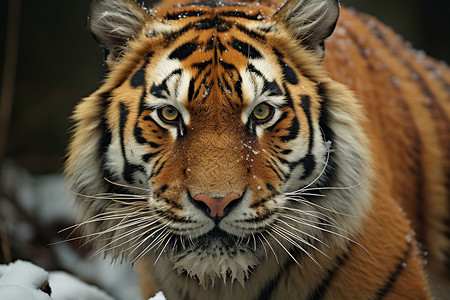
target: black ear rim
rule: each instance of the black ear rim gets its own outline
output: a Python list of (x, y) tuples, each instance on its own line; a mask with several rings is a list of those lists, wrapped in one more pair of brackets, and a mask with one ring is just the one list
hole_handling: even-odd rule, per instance
[(324, 40), (331, 36), (335, 29), (336, 29), (337, 23), (340, 17), (340, 2), (339, 0), (335, 0), (335, 1), (337, 4), (337, 14), (334, 23), (332, 23), (332, 25), (328, 27), (329, 30), (325, 34), (323, 37), (323, 41)]

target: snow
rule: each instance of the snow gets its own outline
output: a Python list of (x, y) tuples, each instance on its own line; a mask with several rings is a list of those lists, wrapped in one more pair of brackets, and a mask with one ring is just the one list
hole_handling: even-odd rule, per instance
[(163, 293), (164, 292), (159, 291), (161, 292), (159, 292), (153, 297), (148, 300), (164, 300), (166, 299)]
[[(61, 174), (55, 174), (34, 176), (8, 159), (1, 167), (0, 172), (1, 181), (0, 188), (5, 195), (12, 195), (17, 200), (17, 204), (32, 217), (34, 221), (42, 227), (54, 230), (55, 239), (50, 242), (58, 242), (57, 231), (51, 225), (60, 223), (70, 225), (75, 223), (73, 213), (73, 196), (68, 190)], [(56, 265), (74, 275), (69, 284), (76, 286), (83, 281), (87, 281), (105, 291), (103, 297), (91, 298), (94, 299), (141, 300), (136, 268), (129, 263), (114, 263), (102, 257), (82, 257), (70, 243), (63, 243), (55, 245), (43, 245), (51, 253)], [(68, 277), (56, 272), (56, 275), (28, 262), (18, 261), (10, 265), (0, 265), (0, 300), (13, 299), (73, 299), (62, 296), (61, 291), (67, 288)], [(0, 197), (0, 217), (10, 236), (19, 247), (26, 248), (38, 233), (36, 229), (28, 223), (14, 219), (14, 206)], [(37, 283), (44, 283), (50, 275), (51, 288), (57, 298), (52, 298), (37, 289)], [(32, 263), (40, 264), (42, 260), (38, 258), (31, 258)], [(76, 299), (91, 299), (82, 297)], [(43, 223), (50, 226), (42, 226)]]
[(58, 300), (76, 300), (80, 299), (97, 300), (112, 300), (114, 299), (96, 287), (88, 285), (80, 280), (64, 272), (56, 271), (58, 272), (50, 272), (49, 282), (51, 289), (51, 299)]
[[(20, 260), (6, 265), (0, 265), (0, 300), (72, 300), (115, 300), (99, 288), (87, 284), (75, 277), (67, 273), (59, 271), (53, 272), (48, 272), (41, 268), (29, 262)], [(162, 292), (158, 292), (155, 296), (148, 300), (165, 300), (166, 298)], [(130, 299), (141, 299), (139, 298), (127, 298)]]
[[(18, 299), (31, 300), (74, 300), (78, 299), (91, 300), (114, 300), (109, 296), (104, 292), (97, 288), (89, 285), (70, 275), (64, 272), (48, 272), (41, 268), (29, 262), (19, 260), (15, 262), (7, 265), (0, 265), (0, 300), (14, 300)], [(44, 287), (50, 286), (50, 291)]]
[(60, 174), (53, 174), (37, 176), (33, 176), (10, 160), (6, 160), (3, 164), (1, 172), (5, 175), (0, 177), (3, 179), (1, 188), (10, 194), (16, 195), (20, 205), (31, 215), (35, 216), (40, 223), (46, 224), (55, 223), (68, 220), (74, 220), (73, 211), (73, 197), (68, 191), (63, 178)]
[(56, 256), (63, 266), (78, 276), (89, 282), (94, 282), (103, 289), (114, 295), (119, 299), (141, 299), (140, 290), (138, 284), (137, 272), (136, 268), (129, 267), (126, 263), (121, 264), (116, 262), (112, 262), (111, 259), (98, 257), (90, 259), (86, 259), (79, 257), (67, 244), (62, 244), (55, 248)]
[(49, 295), (39, 289), (39, 288), (45, 284), (48, 279), (48, 273), (44, 270), (28, 262), (22, 261), (18, 261), (8, 265), (0, 265), (0, 300), (26, 299), (35, 300), (44, 300), (51, 299)]

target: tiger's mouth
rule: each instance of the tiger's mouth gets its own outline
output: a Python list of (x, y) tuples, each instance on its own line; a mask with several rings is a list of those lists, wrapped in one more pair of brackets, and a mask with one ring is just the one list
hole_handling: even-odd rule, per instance
[(222, 229), (217, 225), (213, 229), (197, 237), (187, 239), (186, 236), (177, 234), (173, 235), (172, 241), (172, 246), (173, 252), (178, 254), (187, 251), (192, 251), (192, 249), (201, 250), (206, 250), (218, 245), (227, 251), (234, 248), (240, 248), (243, 244), (247, 248), (253, 249), (255, 245), (253, 240), (248, 237), (239, 237), (228, 232)]
[(236, 280), (243, 286), (245, 281), (249, 278), (249, 274), (258, 263), (262, 257), (261, 246), (254, 235), (240, 237), (227, 232), (216, 225), (213, 229), (195, 238), (190, 238), (183, 235), (173, 236), (168, 255), (169, 260), (173, 263), (175, 269), (180, 274), (186, 274), (190, 277), (195, 278), (203, 286), (213, 285), (217, 277), (225, 282), (229, 280), (233, 281)]

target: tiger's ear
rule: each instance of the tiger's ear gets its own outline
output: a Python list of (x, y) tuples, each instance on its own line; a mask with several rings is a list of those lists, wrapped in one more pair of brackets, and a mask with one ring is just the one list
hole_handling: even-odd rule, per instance
[(336, 25), (339, 15), (339, 0), (287, 0), (279, 10), (275, 16), (279, 22), (283, 22), (299, 41), (304, 46), (316, 52), (323, 57), (324, 51), (324, 40), (331, 35)]
[(128, 41), (133, 39), (137, 35), (138, 35), (145, 25), (147, 21), (151, 19), (150, 15), (142, 8), (138, 4), (131, 0), (94, 0), (91, 5), (89, 19), (89, 28), (96, 41), (105, 47), (105, 51), (106, 61), (109, 66), (120, 58), (121, 54), (126, 48)]

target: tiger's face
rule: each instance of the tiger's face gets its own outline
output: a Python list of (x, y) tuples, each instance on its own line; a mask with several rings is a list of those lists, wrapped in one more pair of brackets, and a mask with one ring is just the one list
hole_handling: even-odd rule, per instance
[[(66, 170), (76, 190), (81, 194), (102, 199), (81, 200), (84, 214), (95, 221), (86, 221), (86, 231), (104, 237), (98, 248), (130, 256), (133, 260), (149, 257), (155, 260), (169, 261), (180, 273), (185, 272), (205, 286), (216, 277), (236, 279), (243, 284), (250, 271), (272, 251), (275, 258), (289, 256), (292, 247), (308, 252), (325, 239), (320, 227), (332, 224), (345, 231), (347, 224), (334, 224), (332, 214), (324, 212), (340, 206), (338, 213), (346, 213), (351, 207), (344, 198), (327, 203), (321, 199), (326, 193), (322, 188), (332, 185), (331, 168), (338, 169), (335, 163), (356, 158), (348, 155), (334, 157), (330, 165), (330, 146), (341, 141), (334, 139), (333, 126), (328, 123), (333, 118), (323, 107), (333, 91), (333, 84), (325, 77), (320, 65), (322, 55), (319, 43), (303, 47), (277, 15), (274, 8), (252, 5), (199, 3), (165, 7), (153, 10), (153, 18), (132, 1), (95, 1), (91, 18), (91, 30), (108, 49), (108, 36), (98, 34), (98, 28), (105, 30), (113, 17), (122, 16), (118, 31), (135, 30), (125, 49), (111, 48), (108, 62), (111, 72), (102, 87), (79, 105), (76, 115), (78, 123)], [(353, 167), (345, 183), (334, 181), (339, 184), (354, 185), (360, 173)]]

